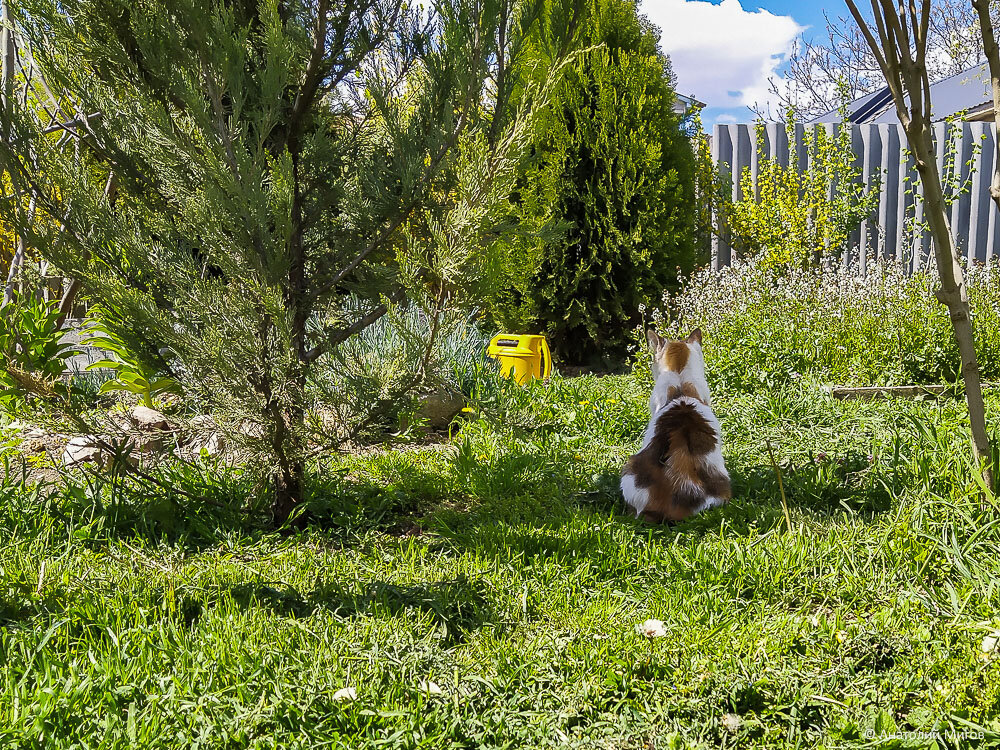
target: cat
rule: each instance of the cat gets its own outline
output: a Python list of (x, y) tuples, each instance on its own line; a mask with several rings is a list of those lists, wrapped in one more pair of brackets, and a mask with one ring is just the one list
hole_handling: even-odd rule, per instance
[(705, 373), (701, 330), (696, 328), (686, 339), (678, 341), (665, 340), (651, 329), (646, 334), (653, 356), (654, 387), (649, 400), (650, 418), (643, 440), (643, 448), (629, 459), (622, 472), (621, 487), (626, 503), (648, 522), (680, 521), (704, 510), (726, 504), (731, 498), (731, 485), (721, 452), (721, 426), (711, 407), (711, 397)]

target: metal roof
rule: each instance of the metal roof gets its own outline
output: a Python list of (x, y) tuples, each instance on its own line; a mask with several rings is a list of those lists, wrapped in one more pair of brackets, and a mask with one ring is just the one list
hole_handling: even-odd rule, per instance
[(674, 111), (679, 117), (684, 117), (690, 112), (695, 109), (699, 110), (705, 107), (705, 103), (701, 102), (692, 96), (688, 96), (677, 93), (675, 97)]
[[(989, 114), (992, 114), (992, 87), (987, 65), (983, 62), (931, 85), (932, 121), (942, 121), (959, 113), (978, 113), (977, 119), (984, 119), (984, 105), (988, 105)], [(848, 121), (856, 123), (899, 123), (888, 86), (851, 102), (847, 107)], [(813, 123), (838, 122), (842, 119), (838, 110), (833, 110), (814, 119)]]

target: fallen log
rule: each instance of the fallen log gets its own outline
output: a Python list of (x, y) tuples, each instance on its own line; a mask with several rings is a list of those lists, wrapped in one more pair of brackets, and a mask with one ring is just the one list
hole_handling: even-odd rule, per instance
[(924, 396), (939, 396), (945, 393), (954, 392), (955, 388), (949, 385), (905, 385), (901, 386), (849, 387), (833, 386), (829, 392), (835, 398), (845, 400), (863, 399), (867, 400), (882, 398), (907, 398), (912, 399)]

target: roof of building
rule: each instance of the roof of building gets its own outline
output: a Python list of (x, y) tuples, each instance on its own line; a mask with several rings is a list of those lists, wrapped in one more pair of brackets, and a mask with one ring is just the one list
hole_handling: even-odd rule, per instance
[[(932, 121), (942, 121), (959, 113), (965, 113), (963, 119), (970, 120), (993, 119), (993, 107), (991, 81), (986, 63), (973, 66), (931, 85)], [(852, 102), (847, 107), (848, 121), (855, 123), (899, 123), (889, 88), (885, 87)], [(814, 119), (813, 123), (838, 122), (842, 120), (839, 110), (833, 110)]]
[(677, 93), (675, 99), (674, 111), (682, 117), (686, 115), (693, 110), (698, 110), (703, 109), (706, 105), (692, 96), (688, 96)]

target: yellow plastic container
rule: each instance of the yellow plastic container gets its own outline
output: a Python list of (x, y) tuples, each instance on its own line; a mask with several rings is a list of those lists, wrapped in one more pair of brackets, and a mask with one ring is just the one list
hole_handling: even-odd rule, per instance
[(487, 354), (499, 361), (502, 374), (522, 384), (537, 378), (547, 378), (551, 372), (551, 354), (544, 336), (536, 335), (499, 334), (490, 341)]

